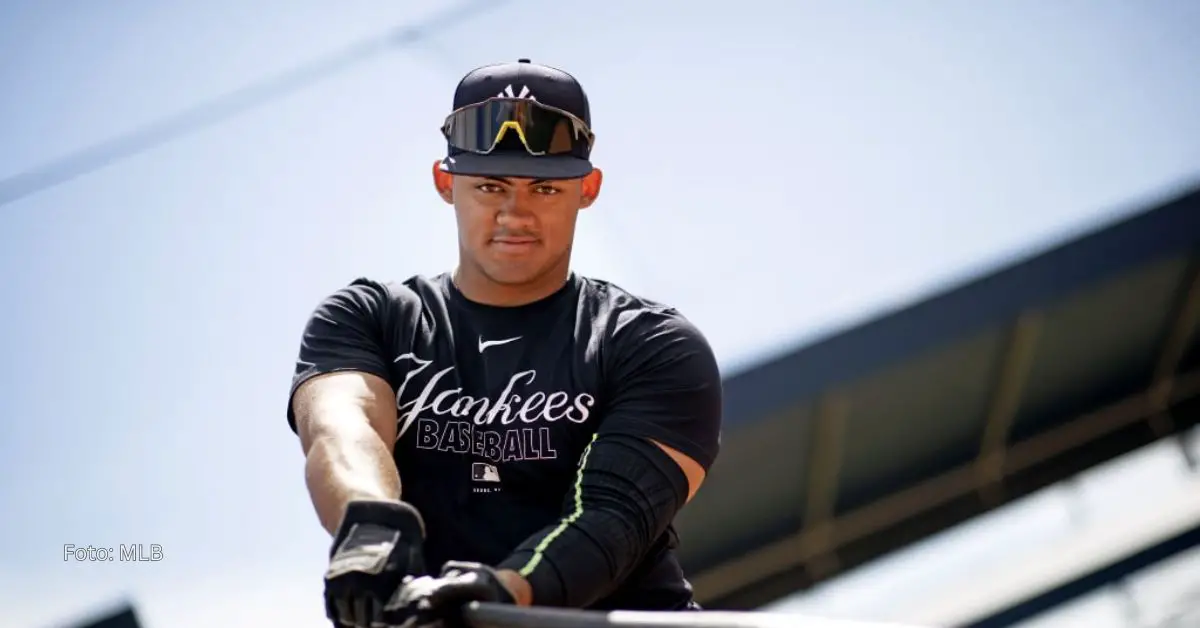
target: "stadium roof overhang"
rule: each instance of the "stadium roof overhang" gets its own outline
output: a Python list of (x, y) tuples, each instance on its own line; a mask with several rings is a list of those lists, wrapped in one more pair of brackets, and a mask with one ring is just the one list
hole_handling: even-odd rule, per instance
[(1200, 414), (1200, 196), (1197, 190), (1004, 270), (726, 379), (726, 426), (723, 451), (705, 487), (678, 520), (682, 558), (702, 603), (713, 608), (752, 609), (956, 524), (1099, 463), (1196, 424)]

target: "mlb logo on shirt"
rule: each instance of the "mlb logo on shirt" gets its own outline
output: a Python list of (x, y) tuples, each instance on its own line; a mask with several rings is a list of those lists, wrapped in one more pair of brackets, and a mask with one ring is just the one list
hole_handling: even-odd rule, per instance
[(479, 482), (500, 482), (500, 478), (496, 467), (490, 464), (475, 462), (472, 466), (472, 480)]

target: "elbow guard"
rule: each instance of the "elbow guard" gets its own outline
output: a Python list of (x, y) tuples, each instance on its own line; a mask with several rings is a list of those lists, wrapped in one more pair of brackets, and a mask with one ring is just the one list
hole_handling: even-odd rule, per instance
[(586, 607), (608, 594), (627, 577), (666, 530), (687, 499), (689, 482), (682, 470), (662, 449), (645, 439), (622, 435), (607, 435), (593, 440), (582, 456), (576, 481), (566, 496), (563, 519), (529, 538), (499, 567), (516, 571), (530, 582), (534, 603), (540, 606)]

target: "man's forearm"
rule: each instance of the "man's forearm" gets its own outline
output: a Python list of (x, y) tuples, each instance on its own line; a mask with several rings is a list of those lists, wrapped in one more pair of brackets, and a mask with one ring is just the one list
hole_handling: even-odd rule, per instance
[(563, 518), (531, 535), (497, 566), (502, 582), (519, 598), (522, 593), (535, 605), (585, 608), (618, 587), (662, 536), (688, 497), (687, 476), (663, 449), (643, 438), (611, 434), (597, 439), (585, 449), (580, 465), (580, 474), (572, 491), (565, 497)]
[(331, 535), (336, 533), (347, 504), (355, 499), (399, 500), (401, 488), (399, 476), (390, 448), (366, 422), (359, 425), (349, 426), (334, 433), (321, 434), (313, 440), (306, 457), (306, 480), (312, 501), (323, 526)]

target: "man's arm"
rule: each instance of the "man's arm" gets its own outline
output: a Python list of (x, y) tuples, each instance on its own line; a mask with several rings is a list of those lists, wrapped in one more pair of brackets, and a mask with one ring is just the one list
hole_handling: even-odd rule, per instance
[(708, 471), (701, 464), (691, 457), (674, 448), (652, 439), (648, 439), (670, 457), (683, 472), (687, 478), (688, 490), (686, 501), (690, 502), (705, 480)]
[(563, 516), (557, 523), (534, 534), (501, 563), (497, 575), (520, 604), (584, 607), (619, 587), (700, 487), (719, 450), (722, 400), (720, 374), (709, 345), (697, 329), (674, 312), (642, 312), (643, 320), (630, 324), (617, 348), (619, 356), (612, 368), (616, 380), (611, 405), (593, 441), (582, 455), (576, 480), (565, 500)]
[[(688, 479), (688, 497), (685, 502), (690, 502), (708, 475), (708, 471), (690, 456), (677, 449), (661, 443), (652, 438), (647, 438), (675, 463)], [(495, 575), (509, 591), (516, 601), (517, 605), (528, 606), (533, 604), (533, 588), (520, 572), (513, 569), (500, 569)]]
[(400, 478), (391, 451), (397, 432), (397, 413), (393, 393), (389, 384), (376, 375), (354, 371), (342, 371), (320, 375), (306, 381), (297, 389), (293, 403), (295, 423), (306, 459), (305, 472), (307, 486), (321, 524), (331, 535), (335, 534), (347, 505), (352, 500), (373, 500), (396, 501), (400, 499)]
[(394, 392), (387, 380), (389, 334), (402, 327), (393, 298), (386, 286), (360, 278), (329, 296), (316, 306), (305, 327), (296, 364), (288, 408), (288, 421), (298, 435), (306, 458), (306, 479), (311, 498), (323, 528), (335, 535), (348, 503), (355, 500), (400, 501), (400, 481), (392, 453), (398, 429)]
[[(646, 439), (657, 447), (673, 461), (685, 475), (687, 482), (687, 493), (686, 502), (690, 502), (705, 480), (707, 473), (706, 469), (696, 460), (674, 448), (652, 439)], [(497, 577), (513, 596), (517, 605), (531, 606), (533, 600), (533, 592), (532, 587), (528, 580), (517, 571), (510, 569), (502, 569), (497, 572)]]

